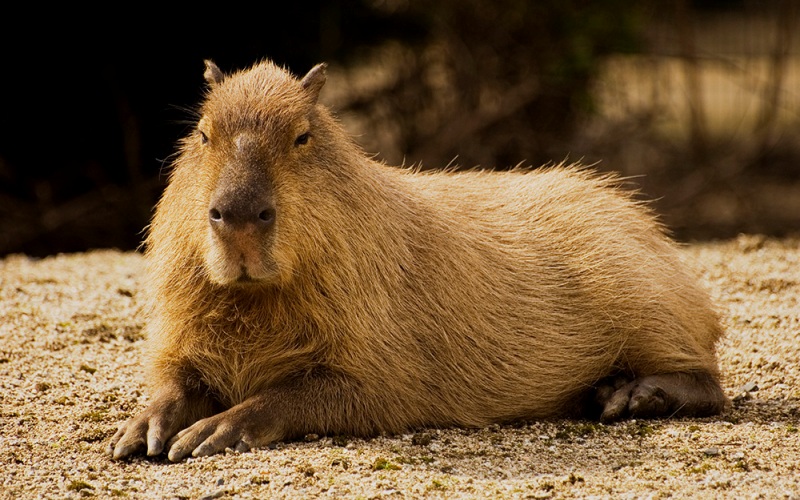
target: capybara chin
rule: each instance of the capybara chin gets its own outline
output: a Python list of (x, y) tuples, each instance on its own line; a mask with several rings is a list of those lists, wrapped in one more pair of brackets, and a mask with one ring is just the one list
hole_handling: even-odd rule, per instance
[(363, 153), (317, 98), (326, 78), (325, 65), (318, 65), (300, 80), (267, 60), (247, 70), (225, 75), (213, 62), (206, 62), (207, 93), (195, 129), (184, 139), (146, 240), (150, 295), (151, 405), (120, 427), (108, 446), (112, 458), (167, 453), (171, 461), (232, 449), (242, 451), (311, 433), (365, 436), (439, 426), (482, 426), (514, 420), (592, 415), (605, 421), (629, 417), (705, 416), (723, 411), (727, 401), (720, 387), (714, 346), (722, 331), (708, 298), (648, 209), (620, 187), (618, 178), (567, 165), (507, 171), (426, 172), (382, 165)]

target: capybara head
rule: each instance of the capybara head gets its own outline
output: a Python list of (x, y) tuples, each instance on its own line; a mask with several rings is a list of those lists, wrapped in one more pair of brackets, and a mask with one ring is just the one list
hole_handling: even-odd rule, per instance
[(330, 142), (330, 118), (316, 102), (326, 77), (324, 64), (316, 66), (301, 81), (268, 61), (234, 77), (226, 77), (212, 61), (206, 61), (205, 77), (209, 85), (196, 128), (183, 142), (182, 154), (176, 165), (192, 182), (191, 198), (181, 201), (190, 205), (191, 232), (209, 280), (220, 285), (276, 284), (290, 279), (298, 257), (295, 232), (313, 229), (313, 218), (306, 205), (326, 206), (322, 198), (305, 199), (309, 192), (319, 193), (320, 187), (314, 187), (328, 177), (317, 172), (324, 156), (319, 144)]

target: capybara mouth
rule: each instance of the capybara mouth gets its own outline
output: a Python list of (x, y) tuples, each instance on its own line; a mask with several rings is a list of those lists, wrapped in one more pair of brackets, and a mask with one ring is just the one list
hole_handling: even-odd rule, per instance
[(272, 267), (267, 264), (260, 256), (256, 258), (251, 254), (249, 258), (243, 253), (239, 255), (238, 262), (239, 272), (237, 276), (232, 276), (230, 283), (234, 285), (242, 285), (244, 286), (263, 283), (269, 279), (272, 275), (271, 271)]
[(277, 274), (277, 266), (267, 253), (260, 249), (260, 242), (250, 241), (226, 241), (218, 239), (211, 244), (206, 262), (207, 267), (211, 281), (221, 285), (245, 285), (262, 284), (274, 280)]
[(246, 266), (243, 263), (240, 267), (241, 274), (237, 278), (233, 280), (232, 284), (237, 285), (241, 285), (245, 286), (255, 284), (260, 282), (261, 280), (257, 279), (250, 275)]

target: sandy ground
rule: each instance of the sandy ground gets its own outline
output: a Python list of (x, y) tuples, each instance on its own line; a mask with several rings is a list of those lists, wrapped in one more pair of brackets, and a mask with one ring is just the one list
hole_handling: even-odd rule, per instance
[(702, 268), (703, 278), (723, 312), (728, 335), (719, 348), (725, 390), (735, 403), (720, 417), (701, 419), (631, 421), (610, 425), (579, 421), (538, 422), (476, 430), (434, 430), (368, 440), (308, 436), (306, 440), (242, 454), (232, 453), (171, 464), (162, 459), (113, 462), (103, 454), (108, 439), (120, 422), (147, 404), (141, 363), (143, 348), (140, 275), (142, 260), (138, 254), (101, 251), (36, 260), (14, 255), (0, 261), (0, 498), (130, 497), (135, 498), (268, 498), (281, 497), (414, 498), (423, 496), (449, 498), (800, 498), (800, 239), (778, 241), (745, 235), (733, 241), (688, 246), (683, 253)]

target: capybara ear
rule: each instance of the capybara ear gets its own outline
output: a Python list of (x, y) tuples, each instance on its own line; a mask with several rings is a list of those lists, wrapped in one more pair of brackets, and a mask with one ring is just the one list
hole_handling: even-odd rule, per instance
[(205, 80), (212, 86), (216, 85), (220, 83), (224, 80), (224, 75), (217, 65), (212, 61), (209, 58), (204, 61), (206, 68), (204, 74)]
[(306, 90), (311, 97), (314, 103), (316, 103), (320, 92), (326, 81), (326, 73), (327, 63), (320, 63), (312, 68), (303, 78), (301, 82), (302, 87)]

